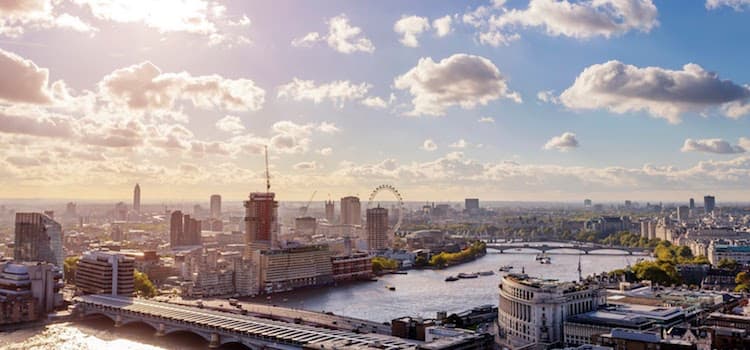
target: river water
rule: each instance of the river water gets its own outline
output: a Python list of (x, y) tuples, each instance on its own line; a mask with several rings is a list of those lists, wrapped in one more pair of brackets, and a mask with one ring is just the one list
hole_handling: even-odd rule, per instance
[[(552, 265), (543, 265), (536, 262), (531, 251), (515, 251), (504, 254), (493, 254), (491, 250), (486, 256), (471, 262), (443, 270), (412, 270), (406, 275), (389, 275), (381, 277), (377, 282), (361, 282), (274, 295), (269, 299), (256, 299), (259, 302), (326, 312), (383, 322), (402, 316), (435, 317), (438, 311), (457, 312), (481, 305), (498, 303), (498, 285), (502, 274), (496, 270), (502, 265), (514, 265), (514, 272), (520, 272), (522, 266), (528, 275), (572, 281), (578, 278), (579, 255), (552, 254)], [(110, 320), (104, 320), (81, 323), (63, 323), (0, 334), (0, 349), (26, 350), (35, 349), (91, 350), (158, 349), (205, 349), (207, 345), (203, 339), (191, 334), (173, 334), (166, 337), (153, 337), (154, 331), (147, 326), (131, 325), (115, 329)], [(629, 263), (634, 264), (637, 256), (595, 255), (581, 255), (580, 259), (583, 276), (624, 267)], [(494, 270), (495, 275), (449, 282), (443, 281), (446, 277), (463, 272), (474, 272)], [(396, 287), (395, 291), (387, 290), (388, 285)]]

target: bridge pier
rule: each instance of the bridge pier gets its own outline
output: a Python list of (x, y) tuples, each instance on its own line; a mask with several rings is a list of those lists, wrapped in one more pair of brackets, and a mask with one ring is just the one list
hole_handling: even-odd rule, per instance
[(159, 323), (155, 335), (157, 337), (161, 337), (165, 335), (166, 335), (165, 329), (165, 325), (163, 323)]
[(213, 349), (221, 346), (220, 337), (220, 335), (216, 333), (212, 333), (210, 337), (209, 344), (209, 348)]
[(118, 328), (122, 326), (123, 324), (122, 325), (123, 319), (122, 321), (122, 316), (116, 314), (115, 319), (114, 327)]

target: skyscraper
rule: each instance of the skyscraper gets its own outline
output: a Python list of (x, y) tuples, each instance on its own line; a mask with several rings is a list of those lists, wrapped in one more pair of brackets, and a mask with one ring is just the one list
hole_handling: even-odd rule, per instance
[(704, 196), (704, 208), (706, 213), (710, 213), (714, 211), (715, 207), (715, 198), (714, 196), (706, 195), (708, 196)]
[(689, 209), (695, 209), (695, 202), (694, 198), (690, 198), (689, 201)]
[(210, 196), (210, 212), (211, 218), (218, 219), (222, 218), (221, 217), (221, 197), (219, 194), (215, 194)]
[(388, 210), (379, 206), (378, 207), (369, 209), (366, 210), (366, 218), (367, 238), (368, 250), (373, 251), (382, 250), (388, 248)]
[(185, 215), (179, 210), (171, 213), (170, 218), (170, 245), (173, 247), (202, 245), (201, 234), (201, 221), (191, 218), (190, 215)]
[(361, 209), (360, 198), (353, 196), (348, 196), (341, 199), (341, 216), (340, 218), (341, 224), (348, 225), (361, 225)]
[(275, 194), (271, 192), (255, 192), (250, 194), (249, 200), (244, 202), (244, 207), (246, 208), (245, 219), (245, 230), (246, 256), (249, 256), (251, 251), (259, 249), (270, 249), (275, 238), (278, 230), (277, 211), (278, 213), (278, 203), (275, 199)]
[(62, 229), (60, 224), (45, 214), (39, 213), (16, 213), (15, 224), (15, 237), (14, 260), (21, 262), (45, 262), (53, 264), (62, 269), (64, 258), (62, 244)]
[(479, 199), (477, 198), (466, 198), (465, 201), (465, 210), (467, 211), (478, 210), (479, 208)]
[(679, 221), (683, 222), (688, 220), (690, 210), (688, 206), (679, 206), (677, 209), (677, 215), (678, 221)]
[(335, 206), (333, 201), (329, 200), (325, 202), (325, 217), (329, 224), (330, 223), (334, 223), (335, 217)]
[(134, 189), (133, 198), (133, 209), (136, 213), (140, 213), (141, 209), (141, 192), (140, 187), (138, 183), (137, 182)]

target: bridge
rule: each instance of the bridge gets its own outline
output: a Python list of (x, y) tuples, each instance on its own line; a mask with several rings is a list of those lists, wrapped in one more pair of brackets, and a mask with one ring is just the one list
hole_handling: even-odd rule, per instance
[[(535, 244), (531, 243), (525, 244), (497, 244), (489, 243), (485, 246), (489, 249), (497, 250), (501, 253), (515, 253), (528, 254), (528, 252), (522, 250), (534, 250), (541, 253), (572, 254), (601, 255), (632, 255), (635, 253), (649, 253), (651, 249), (647, 248), (612, 246), (599, 245), (595, 244), (590, 245), (560, 244)], [(611, 251), (618, 251), (616, 254)], [(573, 250), (578, 252), (569, 252)]]
[(156, 330), (156, 336), (162, 336), (177, 332), (189, 332), (199, 335), (207, 341), (211, 349), (230, 343), (239, 343), (251, 349), (276, 349), (281, 350), (306, 348), (313, 346), (320, 348), (319, 344), (336, 344), (343, 348), (348, 347), (357, 348), (404, 349), (417, 349), (420, 343), (387, 335), (370, 333), (365, 334), (321, 328), (254, 317), (161, 302), (121, 296), (101, 295), (76, 296), (74, 312), (78, 316), (103, 315), (114, 321), (115, 327), (120, 327), (132, 323), (144, 323)]

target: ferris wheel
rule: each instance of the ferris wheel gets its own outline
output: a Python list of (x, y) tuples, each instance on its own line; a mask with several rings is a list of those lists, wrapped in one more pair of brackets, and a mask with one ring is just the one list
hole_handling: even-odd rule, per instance
[(400, 193), (393, 185), (384, 184), (376, 187), (370, 195), (368, 201), (367, 205), (367, 209), (370, 209), (374, 207), (374, 201), (377, 195), (382, 192), (389, 192), (395, 197), (396, 201), (396, 209), (398, 213), (398, 219), (396, 224), (388, 231), (393, 234), (397, 234), (400, 227), (402, 223), (403, 217), (404, 207), (403, 200)]

